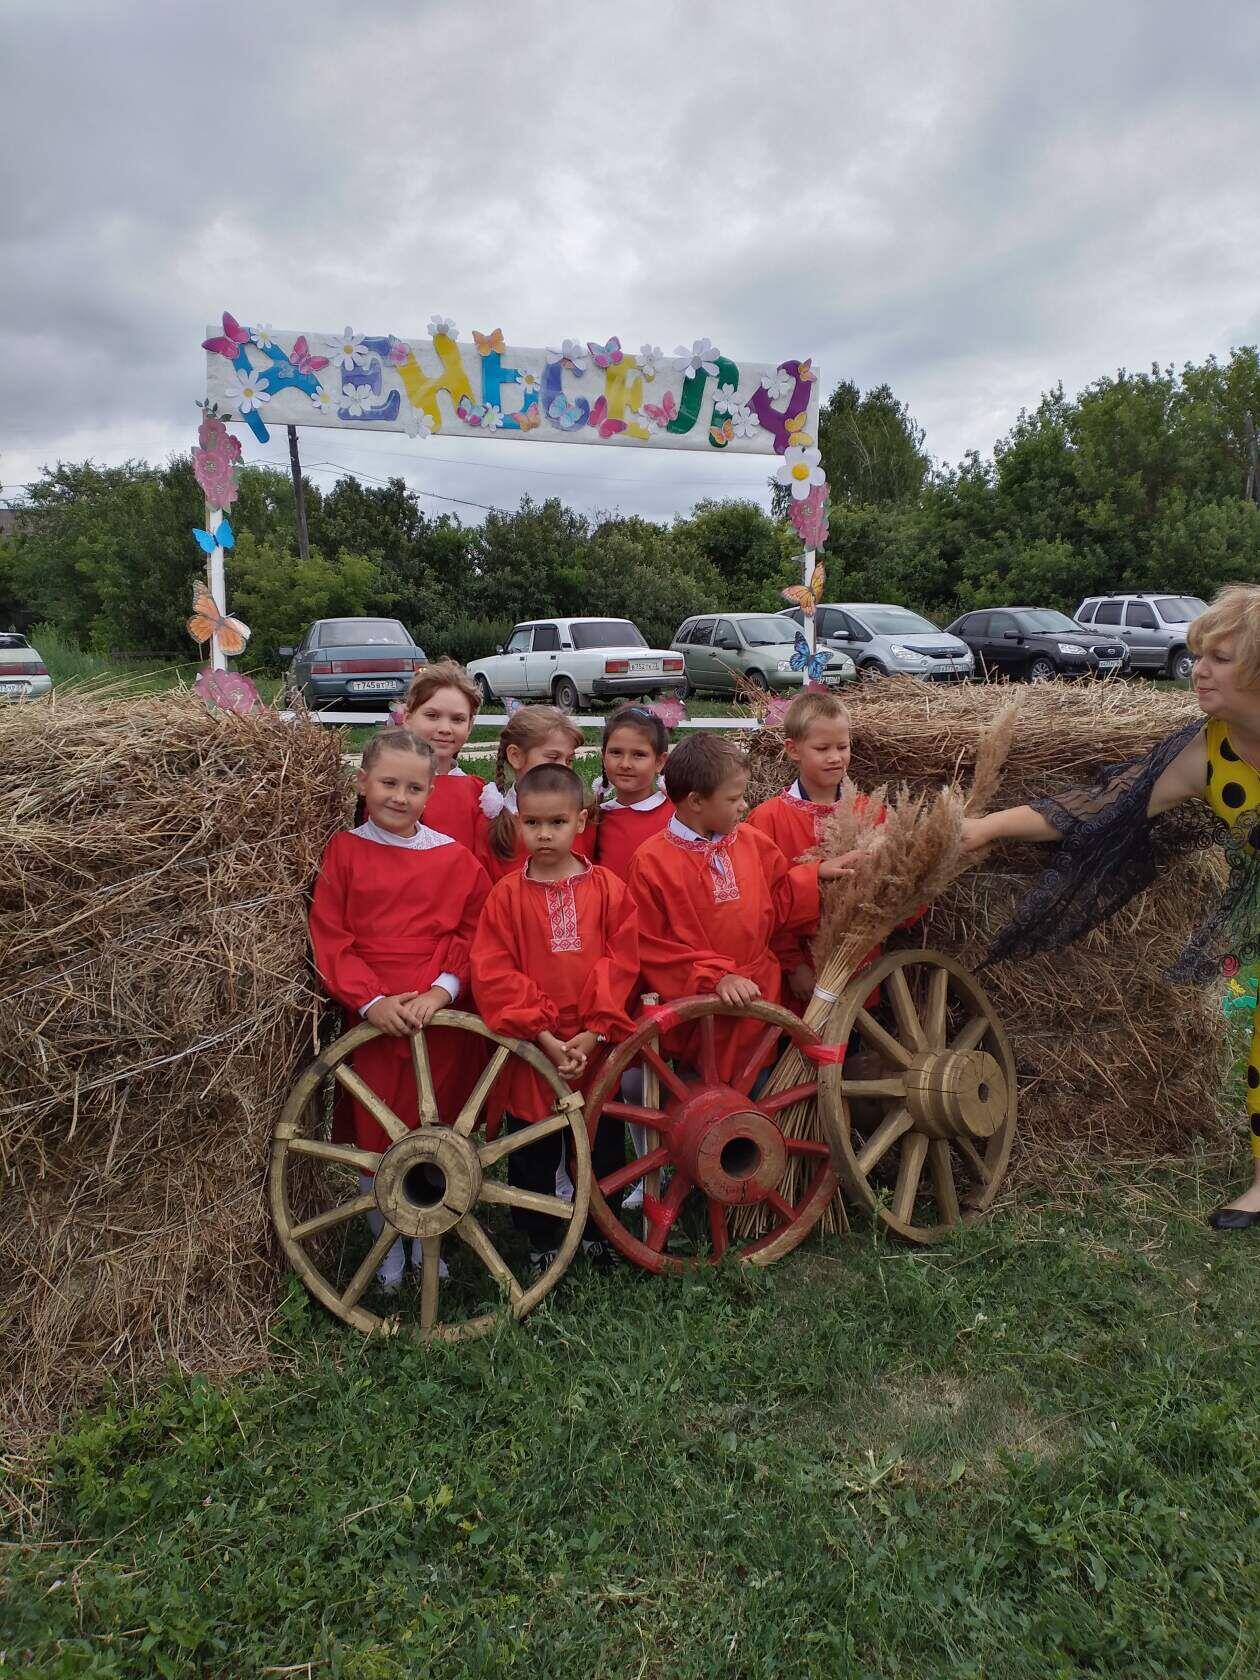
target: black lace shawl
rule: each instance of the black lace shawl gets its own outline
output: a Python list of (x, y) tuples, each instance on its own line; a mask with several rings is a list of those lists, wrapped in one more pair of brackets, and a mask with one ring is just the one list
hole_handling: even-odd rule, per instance
[(1159, 744), (1143, 757), (1105, 768), (1093, 782), (1032, 802), (1032, 807), (1062, 835), (1047, 867), (993, 943), (983, 965), (1006, 958), (1031, 956), (1069, 945), (1104, 922), (1153, 882), (1163, 862), (1189, 849), (1215, 843), (1225, 845), (1230, 879), (1221, 897), (1167, 971), (1169, 979), (1202, 983), (1220, 976), (1223, 964), (1252, 961), (1260, 950), (1260, 859), (1248, 842), (1253, 834), (1260, 845), (1260, 823), (1242, 822), (1234, 831), (1197, 800), (1151, 819), (1147, 813), (1151, 793), (1161, 774), (1204, 727), (1197, 720)]

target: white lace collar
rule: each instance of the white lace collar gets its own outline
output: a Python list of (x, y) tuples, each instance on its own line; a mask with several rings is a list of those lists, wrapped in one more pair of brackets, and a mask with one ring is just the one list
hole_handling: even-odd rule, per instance
[(419, 824), (414, 834), (407, 836), (396, 835), (382, 828), (369, 819), (351, 831), (353, 835), (379, 844), (413, 850), (428, 850), (444, 845), (454, 843), (451, 837)]
[(516, 791), (514, 787), (504, 794), (492, 781), (484, 786), (480, 798), (480, 808), (484, 816), (492, 822), (504, 808), (515, 814), (517, 809), (517, 800)]
[(603, 813), (618, 811), (648, 812), (657, 809), (666, 802), (667, 795), (662, 791), (658, 790), (640, 801), (630, 805), (625, 805), (615, 798), (604, 802), (600, 808)]

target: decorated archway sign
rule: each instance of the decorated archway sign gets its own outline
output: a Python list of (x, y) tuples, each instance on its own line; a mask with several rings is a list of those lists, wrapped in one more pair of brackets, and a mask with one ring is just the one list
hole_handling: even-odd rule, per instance
[(471, 342), (460, 342), (454, 321), (434, 314), (423, 340), (345, 331), (339, 334), (242, 326), (225, 311), (221, 331), (207, 332), (206, 396), (193, 467), (207, 502), (206, 525), (193, 533), (207, 560), (208, 582), (197, 584), (189, 632), (210, 646), (214, 671), (243, 650), (249, 629), (227, 615), (223, 558), (234, 542), (228, 512), (237, 495), (236, 474), (242, 447), (225, 425), (242, 424), (263, 444), (272, 424), (405, 433), (422, 443), (435, 435), (612, 446), (625, 449), (687, 449), (782, 457), (774, 478), (790, 492), (790, 514), (806, 548), (806, 583), (787, 592), (804, 609), (812, 649), (813, 610), (823, 584), (812, 554), (826, 539), (826, 484), (817, 446), (819, 379), (811, 360), (793, 356), (772, 364), (734, 361), (704, 337), (666, 357), (659, 346), (644, 344), (631, 354), (616, 336), (601, 342), (563, 338), (552, 348), (506, 346), (502, 330), (474, 331)]

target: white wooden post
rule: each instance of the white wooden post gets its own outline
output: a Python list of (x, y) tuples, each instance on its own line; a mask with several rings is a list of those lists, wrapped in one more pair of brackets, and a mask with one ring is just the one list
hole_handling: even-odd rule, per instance
[[(209, 557), (208, 586), (221, 614), (226, 617), (224, 549), (217, 544)], [(221, 671), (227, 669), (226, 659), (219, 646), (217, 633), (211, 640), (210, 655), (211, 669)], [(222, 510), (212, 509), (207, 505), (207, 529), (213, 534), (217, 533), (219, 523), (224, 517)]]

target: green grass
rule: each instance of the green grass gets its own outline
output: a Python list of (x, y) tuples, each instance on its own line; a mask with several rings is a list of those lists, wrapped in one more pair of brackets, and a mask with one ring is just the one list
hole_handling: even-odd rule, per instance
[(146, 1405), (107, 1404), (78, 1420), (31, 1471), (27, 1496), (49, 1498), (47, 1528), (0, 1550), (0, 1647), (26, 1676), (250, 1676), (285, 1667), (353, 1680), (457, 1680), (457, 1676), (831, 1677), (1239, 1677), (1260, 1668), (1260, 1422), (1254, 1241), (1213, 1236), (1201, 1222), (1223, 1185), (1202, 1163), (1079, 1199), (1027, 1195), (943, 1248), (916, 1252), (861, 1234), (809, 1249), (760, 1274), (727, 1269), (672, 1281), (575, 1269), (530, 1320), (470, 1346), (369, 1345), (317, 1312), (294, 1284), (280, 1312), (273, 1370), (223, 1387), (173, 1374)]

